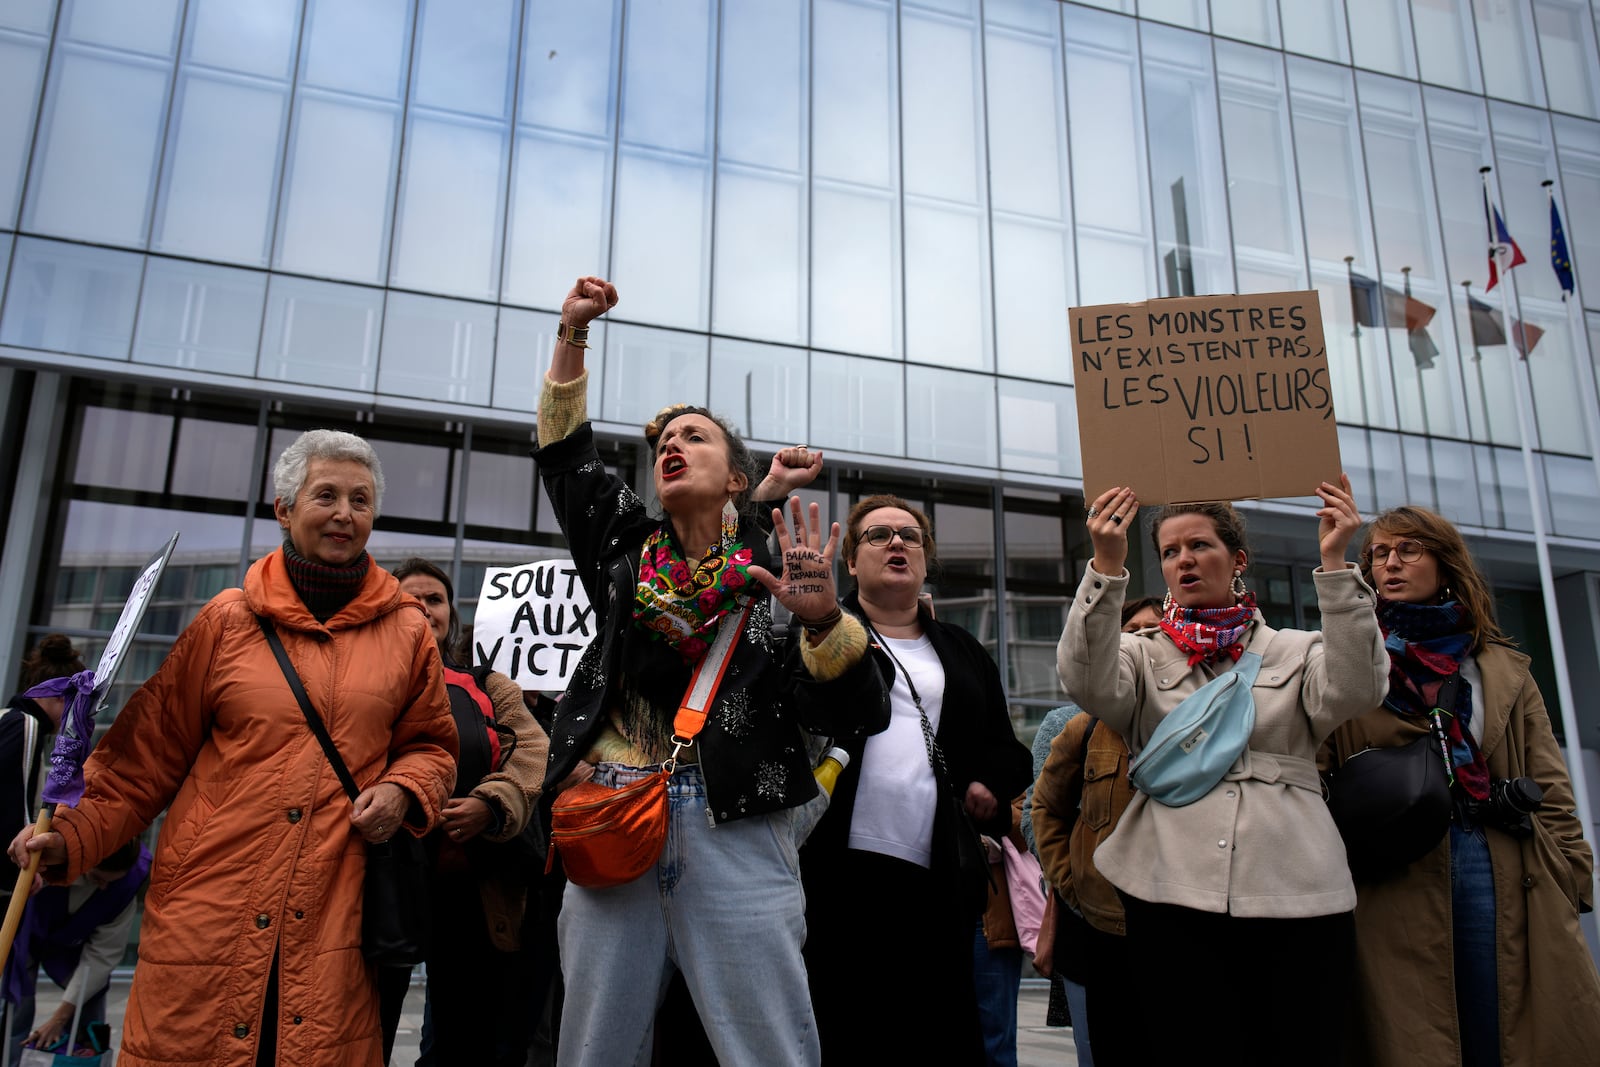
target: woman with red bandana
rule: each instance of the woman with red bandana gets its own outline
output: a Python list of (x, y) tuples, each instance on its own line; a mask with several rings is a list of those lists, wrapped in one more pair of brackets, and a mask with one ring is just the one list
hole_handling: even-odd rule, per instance
[(1517, 651), (1496, 624), (1493, 594), (1456, 526), (1424, 507), (1404, 506), (1381, 513), (1369, 526), (1361, 543), (1361, 567), (1378, 594), (1377, 615), (1388, 647), (1390, 687), (1382, 706), (1339, 728), (1324, 747), (1324, 762), (1335, 768), (1360, 750), (1404, 745), (1430, 732), (1431, 709), (1438, 707), (1454, 774), (1455, 810), (1448, 831), (1428, 853), (1397, 870), (1356, 873), (1357, 994), (1347, 1062), (1376, 1065), (1430, 1063), (1525, 1065), (1593, 1062), (1600, 1045), (1600, 983), (1579, 924), (1579, 913), (1593, 907), (1593, 856), (1574, 810), (1573, 790), (1527, 656)]
[[(1247, 748), (1209, 792), (1190, 803), (1174, 806), (1139, 792), (1094, 855), (1095, 866), (1123, 897), (1130, 971), (1159, 981), (1160, 994), (1128, 989), (1144, 1011), (1137, 1031), (1146, 1048), (1134, 1062), (1165, 1063), (1218, 1060), (1239, 1064), (1336, 1063), (1340, 1004), (1350, 985), (1355, 894), (1339, 834), (1322, 798), (1315, 760), (1318, 744), (1339, 725), (1377, 705), (1387, 690), (1388, 661), (1372, 609), (1372, 591), (1344, 556), (1361, 523), (1346, 477), (1317, 487), (1319, 568), (1314, 573), (1322, 631), (1274, 630), (1263, 618), (1242, 579), (1250, 560), (1242, 517), (1228, 504), (1169, 505), (1156, 512), (1150, 532), (1168, 590), (1160, 628), (1128, 634), (1120, 631), (1120, 611), (1129, 577), (1124, 565), (1139, 503), (1130, 488), (1108, 489), (1093, 502), (1086, 521), (1095, 552), (1071, 606), (1058, 650), (1058, 671), (1069, 696), (1123, 736), (1136, 758), (1163, 719), (1203, 684), (1234, 666), (1246, 650), (1261, 659), (1251, 694), (1256, 714)], [(1218, 1004), (1248, 1013), (1248, 1021), (1235, 1027), (1219, 1021)]]
[[(599, 278), (583, 277), (565, 297), (557, 343), (540, 399), (536, 461), (595, 615), (595, 633), (555, 714), (543, 804), (580, 779), (617, 789), (646, 779), (674, 754), (673, 721), (693, 672), (723, 623), (749, 610), (699, 735), (674, 758), (665, 846), (656, 864), (630, 882), (608, 888), (566, 887), (558, 930), (565, 989), (557, 1062), (608, 1067), (650, 1061), (654, 1015), (674, 971), (681, 972), (720, 1063), (800, 1066), (819, 1062), (817, 1033), (800, 950), (806, 931), (797, 851), (824, 804), (810, 765), (815, 736), (851, 738), (881, 730), (890, 718), (887, 691), (861, 624), (838, 608), (833, 563), (840, 527), (823, 530), (816, 503), (806, 516), (792, 497), (788, 523), (774, 510), (781, 560), (773, 558), (758, 502), (810, 482), (821, 460), (803, 447), (780, 451), (761, 486), (751, 453), (730, 425), (699, 406), (666, 407), (645, 428), (661, 517), (600, 461), (586, 413), (588, 323), (617, 304), (616, 289)], [(771, 633), (771, 601), (781, 602), (795, 619), (782, 637)], [(668, 1061), (682, 1049), (662, 1047)]]

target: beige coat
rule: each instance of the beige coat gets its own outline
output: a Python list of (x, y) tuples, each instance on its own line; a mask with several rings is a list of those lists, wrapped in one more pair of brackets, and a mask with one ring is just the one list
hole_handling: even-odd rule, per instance
[[(1380, 704), (1387, 691), (1388, 662), (1373, 608), (1373, 594), (1354, 568), (1314, 574), (1324, 631), (1274, 630), (1258, 615), (1244, 642), (1263, 662), (1252, 692), (1257, 715), (1249, 747), (1226, 777), (1204, 797), (1184, 807), (1168, 807), (1142, 794), (1135, 796), (1113, 834), (1094, 853), (1095, 866), (1113, 885), (1138, 899), (1242, 917), (1299, 918), (1351, 911), (1357, 902), (1341, 839), (1322, 798), (1314, 761), (1320, 743), (1336, 726)], [(1100, 576), (1090, 567), (1081, 582), (1058, 647), (1058, 671), (1070, 697), (1124, 736), (1136, 757), (1164, 716), (1224, 667), (1187, 667), (1187, 655), (1160, 631), (1120, 634), (1120, 614), (1128, 579)]]
[[(1501, 1059), (1506, 1066), (1600, 1063), (1600, 982), (1579, 925), (1578, 906), (1592, 907), (1592, 853), (1575, 814), (1572, 787), (1526, 656), (1501, 645), (1490, 645), (1476, 656), (1483, 681), (1482, 750), (1492, 777), (1532, 776), (1544, 790), (1544, 808), (1535, 819), (1535, 836), (1524, 843), (1497, 830), (1487, 829), (1497, 908)], [(1351, 1063), (1379, 1065), (1451, 1064), (1460, 1062), (1453, 982), (1449, 835), (1430, 853), (1407, 867), (1400, 876), (1357, 884), (1357, 1013), (1345, 1048)], [(1399, 745), (1421, 734), (1425, 727), (1380, 708), (1338, 729), (1323, 751), (1335, 764), (1364, 748)]]

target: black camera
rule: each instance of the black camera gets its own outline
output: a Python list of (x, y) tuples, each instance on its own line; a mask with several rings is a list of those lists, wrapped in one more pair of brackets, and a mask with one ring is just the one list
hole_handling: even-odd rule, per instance
[(1488, 797), (1482, 800), (1467, 797), (1463, 804), (1463, 822), (1466, 827), (1478, 826), (1493, 827), (1520, 839), (1533, 837), (1532, 815), (1543, 806), (1543, 790), (1531, 777), (1522, 776), (1523, 777), (1491, 779)]

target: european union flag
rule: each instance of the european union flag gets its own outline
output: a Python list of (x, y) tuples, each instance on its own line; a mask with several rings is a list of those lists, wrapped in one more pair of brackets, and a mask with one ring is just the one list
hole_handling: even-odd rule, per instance
[(1553, 197), (1550, 201), (1551, 221), (1551, 257), (1552, 265), (1564, 294), (1571, 295), (1575, 290), (1575, 281), (1567, 243), (1558, 207)]

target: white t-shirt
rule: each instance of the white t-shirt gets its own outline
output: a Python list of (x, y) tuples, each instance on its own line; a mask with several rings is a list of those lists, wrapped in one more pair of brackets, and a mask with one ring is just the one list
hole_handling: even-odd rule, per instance
[(848, 842), (851, 848), (883, 854), (927, 867), (931, 864), (932, 829), (938, 794), (917, 710), (904, 674), (909, 671), (932, 729), (938, 731), (944, 685), (944, 670), (926, 635), (915, 639), (881, 638), (905, 670), (897, 669), (891, 691), (891, 720), (886, 730), (869, 737), (863, 753)]

